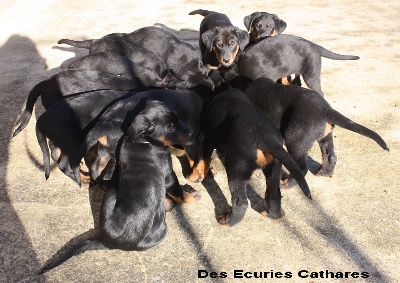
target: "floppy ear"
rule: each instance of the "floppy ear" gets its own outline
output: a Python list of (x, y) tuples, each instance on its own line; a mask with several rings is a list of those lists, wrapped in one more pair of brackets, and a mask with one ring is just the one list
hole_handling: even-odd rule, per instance
[[(107, 149), (107, 145), (102, 143), (103, 142), (99, 140), (97, 144), (97, 156), (95, 160), (91, 166), (91, 168), (90, 172), (93, 179), (96, 180), (108, 166), (111, 161), (112, 158)], [(110, 173), (108, 168), (105, 175), (109, 175)]]
[(216, 30), (215, 26), (214, 28), (211, 29), (205, 32), (201, 35), (202, 39), (202, 40), (205, 45), (209, 50), (210, 51), (212, 51), (212, 46), (214, 34)]
[(275, 22), (275, 26), (277, 31), (277, 34), (281, 34), (286, 28), (287, 26), (286, 22), (279, 18), (277, 15), (273, 14), (272, 15), (272, 16)]
[(248, 45), (250, 37), (248, 33), (248, 32), (245, 31), (240, 29), (237, 27), (235, 27), (235, 30), (237, 34), (239, 40), (239, 44), (240, 50), (244, 50), (244, 48)]
[(250, 31), (252, 24), (255, 18), (261, 14), (259, 12), (255, 12), (250, 15), (244, 17), (244, 24), (248, 32), (249, 31)]
[(132, 142), (137, 142), (144, 141), (143, 136), (151, 134), (154, 130), (154, 127), (142, 112), (136, 116), (129, 127), (128, 128), (125, 133), (129, 137)]

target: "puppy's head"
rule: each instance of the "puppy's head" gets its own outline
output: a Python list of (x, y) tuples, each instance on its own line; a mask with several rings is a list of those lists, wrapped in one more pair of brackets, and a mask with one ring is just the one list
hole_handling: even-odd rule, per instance
[(249, 42), (249, 36), (247, 32), (238, 28), (233, 26), (225, 27), (219, 27), (217, 26), (207, 31), (202, 34), (202, 40), (205, 45), (209, 50), (214, 52), (220, 64), (225, 67), (228, 67), (232, 65), (239, 51), (245, 48)]
[(145, 109), (136, 116), (126, 131), (126, 135), (134, 142), (149, 142), (153, 144), (170, 146), (176, 144), (185, 144), (190, 138), (193, 131), (179, 120), (176, 113), (172, 111), (162, 102), (155, 100), (147, 100)]
[(274, 14), (270, 14), (266, 12), (255, 12), (249, 15), (244, 18), (244, 24), (246, 28), (250, 33), (250, 41), (255, 42), (260, 39), (266, 37), (270, 36), (274, 36), (283, 32), (287, 26), (285, 21), (281, 20), (278, 16)]

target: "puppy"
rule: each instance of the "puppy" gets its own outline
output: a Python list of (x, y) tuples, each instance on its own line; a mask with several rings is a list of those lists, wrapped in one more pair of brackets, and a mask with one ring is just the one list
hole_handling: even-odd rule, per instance
[(157, 73), (159, 77), (166, 78), (171, 77), (169, 69), (163, 59), (156, 54), (133, 41), (129, 41), (127, 40), (119, 34), (110, 34), (98, 39), (80, 42), (77, 43), (71, 40), (65, 39), (58, 40), (58, 44), (68, 44), (76, 47), (80, 47), (89, 49), (89, 54), (95, 54), (101, 52), (107, 52), (116, 53), (124, 56), (128, 59), (132, 61), (137, 65), (144, 68), (150, 69)]
[(244, 215), (248, 205), (246, 194), (246, 187), (254, 170), (261, 168), (266, 178), (267, 188), (265, 196), (265, 207), (269, 217), (276, 219), (284, 215), (281, 205), (281, 195), (279, 186), (282, 164), (290, 171), (299, 183), (302, 190), (307, 197), (311, 198), (310, 190), (299, 168), (290, 156), (283, 148), (283, 139), (279, 131), (266, 115), (252, 104), (244, 93), (237, 89), (231, 89), (216, 96), (211, 102), (207, 110), (206, 119), (206, 136), (205, 147), (207, 155), (211, 155), (213, 149), (215, 148), (226, 169), (231, 196), (232, 210), (218, 216), (220, 225), (232, 226), (240, 222)]
[(261, 77), (265, 77), (274, 81), (292, 74), (301, 74), (306, 84), (309, 88), (318, 92), (323, 96), (320, 79), (321, 69), (321, 57), (337, 60), (359, 60), (358, 56), (336, 54), (318, 45), (299, 37), (285, 34), (282, 34), (270, 37), (250, 46), (240, 53), (232, 66), (228, 68), (219, 68), (222, 78), (229, 81), (239, 75), (247, 77), (253, 81)]
[[(272, 80), (265, 78), (260, 78), (250, 83), (245, 92), (254, 105), (264, 112), (279, 129), (283, 136), (287, 150), (297, 164), (304, 175), (308, 172), (307, 163), (308, 152), (316, 141), (318, 141), (322, 155), (322, 164), (317, 174), (324, 176), (332, 176), (336, 164), (337, 158), (334, 152), (333, 137), (332, 130), (333, 132), (334, 124), (372, 139), (377, 143), (385, 150), (389, 150), (388, 146), (378, 134), (371, 130), (350, 120), (332, 108), (324, 98), (314, 91), (294, 86), (286, 86), (274, 83)], [(284, 186), (289, 187), (296, 183), (291, 177)]]
[[(121, 37), (127, 41), (136, 44), (138, 44), (147, 50), (152, 52), (162, 58), (175, 78), (187, 82), (187, 88), (191, 88), (201, 84), (211, 88), (215, 87), (208, 75), (209, 70), (202, 64), (201, 56), (196, 48), (189, 44), (180, 40), (172, 33), (162, 28), (151, 26), (141, 28), (131, 33), (123, 33), (111, 34), (104, 37)], [(96, 41), (96, 39), (77, 41), (67, 39), (63, 39), (58, 42), (61, 43), (65, 43), (77, 47), (89, 49)], [(145, 56), (144, 60), (148, 60)]]
[(145, 88), (138, 79), (127, 73), (123, 74), (108, 73), (96, 70), (76, 69), (78, 70), (68, 70), (60, 72), (34, 86), (28, 96), (25, 107), (17, 120), (19, 124), (13, 134), (13, 138), (24, 129), (28, 123), (31, 117), (34, 105), (38, 97), (41, 97), (42, 104), (46, 110), (57, 101), (67, 96), (89, 91), (105, 89), (120, 90), (141, 89)]
[[(287, 25), (286, 22), (281, 19), (276, 15), (265, 12), (255, 12), (250, 15), (244, 17), (244, 24), (250, 36), (250, 44), (254, 44), (264, 38), (274, 36), (280, 34), (285, 30)], [(293, 74), (289, 76), (280, 79), (276, 82), (283, 84), (288, 85), (296, 85), (301, 86), (301, 81), (299, 75)]]
[(171, 179), (172, 169), (172, 163), (168, 147), (171, 144), (185, 143), (190, 136), (192, 132), (188, 127), (179, 121), (176, 115), (162, 103), (158, 101), (148, 101), (144, 110), (134, 118), (126, 132), (119, 150), (117, 164), (118, 164), (117, 181), (106, 188), (106, 192), (102, 204), (99, 219), (99, 228), (98, 235), (77, 244), (53, 261), (47, 262), (39, 273), (44, 273), (57, 266), (74, 255), (88, 250), (105, 249), (119, 249), (129, 251), (135, 250), (139, 251), (148, 249), (161, 242), (167, 233), (167, 227), (165, 223), (165, 211), (164, 200), (168, 186), (179, 186), (178, 180)]
[[(203, 155), (202, 142), (204, 134), (204, 114), (208, 104), (214, 94), (211, 89), (204, 87), (199, 87), (189, 90), (165, 90), (157, 89), (139, 93), (126, 97), (117, 102), (104, 112), (99, 119), (94, 127), (89, 131), (82, 141), (71, 163), (76, 175), (76, 179), (78, 182), (78, 166), (81, 159), (90, 148), (95, 145), (102, 136), (107, 135), (109, 147), (111, 152), (115, 152), (115, 148), (119, 140), (127, 126), (126, 121), (143, 109), (145, 102), (149, 99), (162, 101), (172, 110), (176, 112), (180, 120), (189, 126), (194, 131), (192, 136), (184, 145), (183, 143), (192, 171), (192, 173), (187, 177), (189, 181), (198, 182), (203, 179), (208, 168), (206, 165), (210, 163), (204, 159)], [(193, 202), (193, 197), (195, 194), (188, 194), (177, 196), (172, 196), (176, 202)]]
[(233, 63), (239, 51), (244, 49), (249, 42), (249, 37), (247, 33), (237, 27), (233, 26), (229, 18), (224, 14), (200, 9), (190, 12), (189, 15), (201, 14), (199, 15), (205, 16), (200, 25), (200, 35), (199, 44), (202, 56), (203, 63), (210, 69), (217, 69), (220, 65), (228, 67)]
[(138, 79), (143, 86), (148, 87), (156, 87), (178, 89), (184, 89), (187, 85), (185, 81), (179, 81), (170, 74), (169, 70), (160, 70), (162, 69), (144, 67), (135, 63), (124, 56), (117, 53), (107, 52), (97, 52), (99, 53), (90, 54), (80, 58), (71, 63), (68, 67), (68, 69), (89, 69), (101, 71), (118, 75), (128, 74)]
[(273, 36), (280, 34), (285, 30), (287, 26), (286, 22), (281, 19), (276, 15), (265, 12), (255, 12), (250, 15), (244, 16), (244, 24), (246, 28), (249, 33), (250, 39), (250, 43), (253, 44), (259, 41), (261, 38)]

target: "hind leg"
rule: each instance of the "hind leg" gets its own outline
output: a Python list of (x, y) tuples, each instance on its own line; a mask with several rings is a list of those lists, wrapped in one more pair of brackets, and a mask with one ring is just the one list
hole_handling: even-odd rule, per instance
[(242, 220), (244, 216), (248, 206), (248, 202), (246, 192), (246, 187), (251, 176), (252, 172), (254, 168), (245, 163), (241, 163), (225, 162), (228, 180), (228, 184), (231, 195), (232, 210), (224, 213), (217, 216), (218, 223), (225, 226), (233, 226), (237, 224)]
[(334, 151), (333, 137), (332, 132), (331, 132), (318, 141), (321, 150), (322, 156), (322, 164), (317, 173), (317, 175), (330, 177), (333, 175), (335, 166), (337, 161), (337, 158)]
[(281, 208), (281, 200), (280, 181), (282, 166), (280, 161), (274, 158), (274, 161), (263, 168), (263, 172), (266, 179), (266, 190), (264, 202), (267, 213), (267, 216), (273, 219), (278, 219), (284, 216), (284, 212)]
[(307, 66), (302, 74), (305, 83), (308, 88), (317, 92), (323, 97), (324, 97), (324, 93), (322, 91), (321, 86), (321, 82), (320, 78), (321, 74), (321, 58), (313, 58)]
[[(308, 139), (309, 138), (308, 133), (304, 133), (308, 140), (302, 139), (304, 140), (286, 140), (286, 147), (288, 152), (296, 163), (304, 176), (307, 174), (308, 170), (307, 164), (308, 152), (311, 148), (314, 142), (312, 138)], [(292, 187), (297, 184), (296, 180), (290, 175), (281, 181), (281, 188), (286, 189)]]

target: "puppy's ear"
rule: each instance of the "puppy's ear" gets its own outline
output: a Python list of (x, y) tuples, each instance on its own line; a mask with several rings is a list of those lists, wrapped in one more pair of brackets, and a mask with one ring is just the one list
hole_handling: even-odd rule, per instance
[(235, 27), (235, 31), (237, 34), (239, 41), (239, 46), (240, 50), (244, 50), (244, 48), (248, 45), (250, 37), (248, 33), (248, 32), (245, 31), (240, 29), (237, 27)]
[(213, 28), (205, 32), (201, 35), (202, 39), (202, 40), (205, 45), (209, 50), (210, 51), (212, 51), (213, 40), (215, 32), (216, 32), (216, 28)]
[[(91, 166), (91, 168), (90, 172), (93, 179), (96, 180), (108, 166), (112, 158), (108, 151), (107, 142), (107, 136), (102, 136), (104, 137), (100, 138), (97, 144), (97, 156), (95, 160)], [(106, 175), (110, 174), (106, 170)]]
[(144, 138), (145, 135), (150, 135), (155, 129), (153, 125), (151, 123), (142, 112), (136, 116), (126, 131), (126, 135), (129, 137), (132, 142), (141, 142), (145, 141)]
[(275, 26), (276, 28), (277, 34), (280, 34), (285, 30), (287, 26), (286, 22), (279, 18), (277, 15), (273, 14), (272, 15), (272, 16), (275, 22)]
[(255, 18), (261, 14), (259, 12), (255, 12), (250, 15), (245, 16), (243, 22), (244, 20), (244, 24), (248, 32), (249, 31), (250, 31), (252, 25)]

